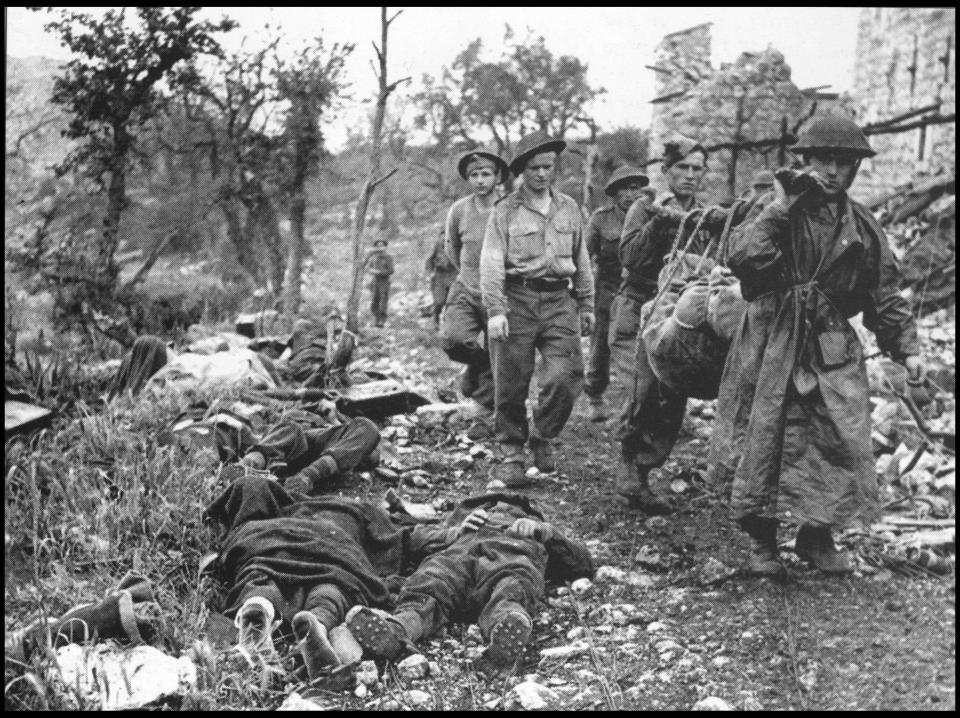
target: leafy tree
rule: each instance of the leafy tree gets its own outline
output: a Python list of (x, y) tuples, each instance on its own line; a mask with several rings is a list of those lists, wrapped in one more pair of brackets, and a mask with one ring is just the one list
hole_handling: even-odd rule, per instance
[(416, 125), (430, 130), (435, 141), (442, 147), (458, 145), (470, 147), (480, 144), (480, 137), (487, 135), (500, 153), (508, 153), (514, 141), (523, 134), (534, 129), (543, 129), (558, 137), (563, 137), (579, 117), (587, 115), (586, 109), (592, 101), (606, 90), (592, 87), (587, 78), (588, 65), (570, 55), (557, 56), (547, 48), (543, 37), (533, 37), (530, 33), (521, 41), (514, 41), (512, 29), (507, 25), (505, 37), (506, 50), (497, 61), (486, 61), (481, 58), (483, 47), (479, 38), (471, 42), (437, 78), (427, 75), (422, 78), (423, 89), (414, 97), (421, 110)]
[(280, 63), (275, 72), (277, 96), (288, 103), (282, 139), (282, 148), (277, 157), (281, 168), (279, 186), (289, 210), (291, 233), (288, 249), (284, 306), (288, 313), (295, 314), (300, 304), (300, 282), (305, 244), (306, 181), (317, 174), (324, 142), (320, 124), (321, 117), (332, 105), (345, 86), (342, 77), (345, 60), (352, 51), (353, 45), (334, 45), (327, 53), (321, 39), (317, 38), (314, 45), (305, 48), (297, 54), (292, 63)]

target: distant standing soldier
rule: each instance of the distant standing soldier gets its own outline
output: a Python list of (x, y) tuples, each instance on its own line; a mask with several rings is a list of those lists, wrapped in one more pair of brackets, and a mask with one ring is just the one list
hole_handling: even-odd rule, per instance
[(632, 352), (632, 388), (623, 410), (618, 435), (621, 445), (621, 467), (617, 490), (618, 499), (629, 506), (652, 514), (669, 512), (670, 506), (650, 490), (647, 479), (650, 470), (663, 464), (669, 456), (678, 437), (686, 407), (686, 398), (660, 382), (651, 369), (642, 340), (638, 338), (641, 306), (656, 295), (659, 275), (673, 238), (673, 232), (654, 231), (650, 223), (658, 221), (657, 210), (678, 210), (687, 211), (702, 206), (695, 197), (706, 171), (707, 151), (695, 140), (679, 136), (665, 144), (663, 168), (670, 192), (657, 200), (652, 209), (642, 202), (636, 202), (627, 213), (620, 248), (620, 255), (626, 277), (617, 310), (615, 337), (622, 352), (624, 342), (629, 342)]
[(751, 183), (751, 188), (744, 193), (743, 198), (749, 200), (757, 199), (773, 189), (775, 180), (773, 172), (769, 170), (760, 170), (755, 173)]
[[(480, 268), (483, 301), (489, 315), (488, 328), (495, 381), (496, 437), (501, 449), (501, 461), (494, 468), (494, 475), (510, 488), (530, 485), (524, 469), (524, 446), (529, 438), (536, 468), (545, 474), (556, 470), (550, 442), (560, 433), (572, 411), (583, 382), (583, 360), (579, 335), (591, 334), (594, 324), (594, 292), (589, 256), (583, 234), (583, 218), (577, 203), (570, 197), (552, 189), (556, 160), (567, 144), (540, 131), (521, 138), (509, 169), (515, 176), (523, 174), (523, 186), (497, 202), (486, 229)], [(540, 351), (543, 367), (532, 435), (528, 423), (525, 403), (534, 369), (536, 349)]]
[(507, 162), (490, 150), (476, 149), (462, 154), (457, 164), (458, 173), (472, 187), (472, 194), (455, 202), (448, 212), (445, 229), (447, 254), (459, 271), (449, 297), (442, 333), (442, 345), (450, 359), (466, 365), (461, 382), (463, 396), (475, 400), (479, 412), (468, 431), (468, 437), (474, 440), (490, 439), (493, 435), (494, 385), (487, 342), (480, 340), (481, 335), (486, 336), (487, 316), (482, 299), (480, 276), (480, 258), (487, 224), (498, 196), (496, 186), (506, 178)]
[(429, 273), (432, 297), (432, 314), (435, 326), (439, 328), (441, 315), (447, 301), (449, 292), (457, 274), (457, 268), (447, 255), (444, 240), (444, 231), (441, 225), (438, 237), (434, 243), (433, 248), (425, 263), (425, 270)]
[(589, 418), (593, 421), (605, 421), (608, 416), (603, 395), (610, 382), (610, 358), (609, 333), (611, 318), (611, 305), (621, 280), (621, 267), (619, 259), (619, 244), (626, 213), (635, 201), (639, 198), (644, 187), (649, 184), (649, 178), (638, 169), (630, 167), (621, 167), (612, 174), (604, 190), (605, 194), (613, 199), (612, 203), (595, 211), (587, 224), (586, 239), (589, 254), (594, 263), (595, 312), (596, 321), (591, 340), (591, 351), (586, 375), (585, 392), (589, 398), (591, 410)]
[(794, 551), (824, 573), (845, 573), (853, 570), (848, 556), (835, 547), (831, 530), (859, 518), (871, 522), (878, 514), (880, 496), (871, 444), (871, 408), (863, 348), (848, 319), (862, 311), (865, 326), (876, 334), (880, 349), (905, 365), (915, 380), (924, 376), (916, 330), (908, 303), (898, 292), (899, 271), (884, 233), (867, 208), (846, 195), (863, 158), (875, 155), (861, 129), (848, 118), (827, 115), (808, 124), (793, 151), (802, 154), (807, 172), (781, 183), (752, 209), (750, 220), (732, 235), (727, 261), (750, 304), (729, 351), (719, 395), (710, 462), (718, 479), (733, 478), (731, 503), (735, 517), (754, 542), (746, 568), (754, 575), (780, 577), (786, 573), (777, 555), (777, 524), (783, 518), (800, 524)]
[(386, 250), (388, 244), (385, 239), (379, 239), (374, 242), (373, 249), (369, 254), (366, 261), (366, 267), (371, 275), (371, 312), (374, 318), (375, 326), (379, 328), (383, 327), (387, 318), (390, 287), (390, 277), (394, 272), (394, 259)]

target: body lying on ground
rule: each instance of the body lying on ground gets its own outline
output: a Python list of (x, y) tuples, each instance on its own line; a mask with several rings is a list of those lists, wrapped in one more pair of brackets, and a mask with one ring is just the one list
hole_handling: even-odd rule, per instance
[(260, 475), (242, 476), (213, 501), (204, 514), (223, 528), (223, 537), (214, 570), (227, 586), (224, 615), (234, 617), (240, 632), (240, 646), (265, 656), (273, 655), (273, 630), (293, 627), (311, 679), (322, 669), (357, 660), (348, 632), (332, 630), (341, 624), (352, 605), (388, 607), (391, 585), (395, 587), (404, 568), (417, 565), (424, 557), (451, 543), (457, 530), (436, 526), (398, 526), (384, 509), (373, 502), (334, 497), (313, 498), (283, 489), (278, 482)]
[(544, 594), (546, 580), (559, 582), (593, 575), (593, 563), (586, 546), (567, 537), (546, 521), (533, 500), (524, 496), (496, 493), (465, 499), (446, 521), (448, 526), (465, 528), (450, 545), (427, 557), (405, 582), (392, 614), (372, 609), (362, 603), (349, 611), (347, 625), (359, 644), (374, 657), (394, 659), (416, 642), (439, 633), (452, 621), (477, 622), (483, 637), (490, 642), (487, 655), (491, 663), (511, 664), (524, 650), (532, 631), (532, 616)]

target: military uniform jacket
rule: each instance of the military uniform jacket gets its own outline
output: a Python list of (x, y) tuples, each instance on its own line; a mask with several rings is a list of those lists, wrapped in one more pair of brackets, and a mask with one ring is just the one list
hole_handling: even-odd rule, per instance
[(389, 277), (394, 271), (394, 262), (392, 256), (381, 250), (375, 250), (369, 256), (367, 262), (367, 268), (370, 274), (376, 277)]
[(619, 256), (619, 245), (626, 213), (614, 205), (597, 209), (590, 218), (587, 225), (586, 233), (588, 252), (596, 264), (595, 284), (618, 284), (621, 277), (621, 266)]
[(546, 215), (532, 208), (522, 187), (498, 201), (494, 208), (487, 226), (481, 253), (480, 274), (483, 303), (490, 317), (508, 313), (505, 289), (505, 276), (551, 279), (572, 278), (574, 294), (580, 312), (594, 312), (594, 291), (590, 260), (584, 236), (582, 215), (578, 205), (571, 197), (550, 189), (551, 203)]
[(736, 517), (759, 515), (839, 527), (857, 517), (873, 519), (879, 498), (871, 442), (869, 391), (863, 349), (848, 319), (862, 311), (865, 326), (876, 333), (880, 348), (898, 360), (918, 352), (916, 329), (906, 301), (898, 292), (898, 268), (883, 231), (866, 208), (848, 198), (833, 215), (826, 206), (785, 208), (773, 202), (771, 192), (751, 210), (751, 217), (732, 234), (727, 264), (740, 280), (743, 296), (750, 304), (730, 348), (719, 395), (710, 462), (721, 480), (734, 473), (732, 504)]

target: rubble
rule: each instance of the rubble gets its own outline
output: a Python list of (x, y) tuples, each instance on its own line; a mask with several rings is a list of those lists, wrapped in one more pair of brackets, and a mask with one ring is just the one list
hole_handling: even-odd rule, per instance
[(416, 689), (412, 689), (405, 692), (403, 695), (404, 700), (412, 707), (426, 707), (432, 704), (433, 699), (431, 695), (424, 691)]
[(357, 669), (356, 678), (358, 685), (364, 685), (368, 687), (373, 686), (379, 681), (379, 675), (376, 664), (373, 660), (362, 661)]
[(691, 710), (698, 711), (732, 711), (736, 709), (726, 701), (718, 697), (713, 696), (709, 696), (695, 703)]
[(395, 666), (401, 678), (408, 680), (414, 680), (424, 678), (429, 674), (429, 666), (427, 658), (421, 654), (412, 654), (401, 661)]
[(509, 695), (507, 702), (509, 706), (519, 706), (525, 710), (546, 710), (558, 707), (560, 697), (555, 691), (531, 680), (526, 680), (514, 686)]

